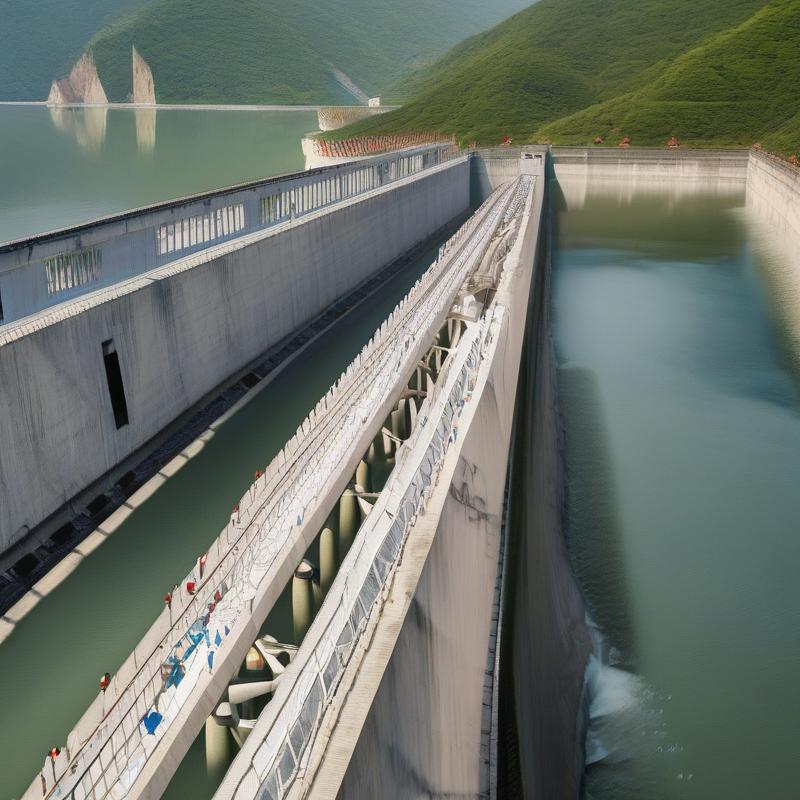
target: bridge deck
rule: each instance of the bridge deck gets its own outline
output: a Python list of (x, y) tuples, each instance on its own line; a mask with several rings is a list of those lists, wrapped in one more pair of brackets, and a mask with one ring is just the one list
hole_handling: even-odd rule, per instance
[[(498, 220), (494, 201), (471, 220), (359, 357), (309, 417), (289, 444), (242, 500), (238, 512), (209, 551), (206, 563), (187, 577), (199, 585), (192, 597), (182, 587), (114, 679), (69, 737), (67, 748), (31, 787), (26, 797), (41, 797), (43, 780), (49, 795), (83, 797), (125, 796), (160, 791), (256, 636), (259, 625), (329, 511), (336, 493), (340, 493), (398, 393), (397, 377), (412, 368), (440, 324), (467, 272), (477, 264)], [(170, 681), (172, 659), (182, 662), (183, 678)]]

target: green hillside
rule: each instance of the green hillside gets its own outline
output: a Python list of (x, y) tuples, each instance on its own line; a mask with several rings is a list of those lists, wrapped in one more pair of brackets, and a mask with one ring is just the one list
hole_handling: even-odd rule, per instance
[(800, 119), (797, 114), (800, 95), (800, 0), (775, 0), (740, 25), (710, 39), (680, 57), (660, 75), (640, 90), (589, 108), (541, 128), (535, 136), (570, 143), (589, 143), (598, 135), (616, 138), (628, 134), (636, 144), (657, 145), (673, 134), (687, 145), (701, 145), (711, 142), (722, 145), (747, 146), (760, 139), (768, 147), (783, 151), (800, 148)]
[(368, 94), (376, 94), (403, 75), (432, 60), (461, 39), (487, 27), (526, 5), (529, 0), (503, 0), (486, 4), (480, 0), (262, 0), (237, 0), (233, 3), (216, 0), (151, 0), (147, 5), (98, 34), (90, 44), (109, 99), (123, 102), (131, 90), (130, 49), (134, 44), (153, 69), (158, 102), (265, 103), (294, 103), (325, 102), (346, 99), (329, 74), (331, 65), (343, 71)]
[[(464, 42), (425, 72), (400, 83), (395, 91), (415, 98), (398, 111), (334, 133), (336, 137), (387, 132), (430, 130), (456, 134), (462, 142), (496, 143), (507, 135), (518, 141), (590, 142), (598, 135), (631, 135), (636, 143), (662, 143), (673, 133), (709, 143), (743, 139), (734, 126), (746, 118), (748, 133), (758, 129), (758, 122), (779, 120), (780, 93), (785, 92), (787, 110), (796, 110), (797, 64), (790, 63), (800, 41), (796, 27), (797, 0), (669, 0), (544, 0), (489, 31)], [(736, 114), (732, 104), (757, 96), (761, 97)], [(738, 97), (732, 88), (744, 80)], [(679, 123), (684, 116), (690, 124), (684, 129)], [(718, 109), (720, 120), (709, 117)]]
[(0, 48), (0, 100), (41, 100), (47, 97), (53, 78), (65, 74), (80, 55), (88, 39), (122, 12), (127, 12), (143, 4), (146, 0), (0, 0), (0, 30), (2, 37)]

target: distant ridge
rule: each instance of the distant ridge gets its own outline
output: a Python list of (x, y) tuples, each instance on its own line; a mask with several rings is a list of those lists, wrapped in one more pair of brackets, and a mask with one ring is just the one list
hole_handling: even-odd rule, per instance
[(395, 86), (393, 92), (413, 98), (400, 110), (326, 135), (333, 138), (423, 130), (456, 134), (460, 142), (500, 143), (506, 136), (518, 142), (544, 141), (589, 145), (599, 139), (614, 146), (629, 136), (633, 145), (663, 146), (674, 136), (681, 145), (749, 146), (759, 139), (768, 147), (781, 150), (800, 149), (800, 57), (800, 0), (602, 0), (544, 0), (502, 24), (457, 46), (430, 68), (419, 72)]
[(529, 0), (365, 0), (237, 0), (234, 4), (217, 0), (152, 0), (96, 35), (86, 47), (92, 53), (110, 101), (123, 102), (131, 92), (130, 52), (133, 45), (151, 67), (158, 103), (291, 104), (353, 102), (353, 98), (342, 86), (342, 74), (371, 97), (418, 66), (428, 63), (458, 41), (497, 22), (528, 4)]

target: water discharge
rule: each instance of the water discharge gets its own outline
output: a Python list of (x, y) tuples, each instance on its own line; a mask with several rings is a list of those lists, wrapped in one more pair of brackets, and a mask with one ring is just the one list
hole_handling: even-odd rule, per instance
[(584, 794), (599, 800), (796, 798), (796, 735), (800, 709), (797, 674), (800, 663), (800, 614), (796, 586), (800, 557), (797, 523), (800, 512), (800, 405), (796, 381), (798, 297), (787, 277), (799, 266), (781, 260), (790, 249), (768, 251), (753, 236), (742, 194), (613, 187), (564, 187), (553, 295), (554, 329), (567, 448), (569, 545), (575, 571), (603, 637), (588, 672), (592, 717)]

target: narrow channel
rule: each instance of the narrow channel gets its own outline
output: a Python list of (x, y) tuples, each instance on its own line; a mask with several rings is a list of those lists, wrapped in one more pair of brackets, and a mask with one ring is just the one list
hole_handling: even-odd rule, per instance
[(797, 601), (797, 575), (800, 570), (800, 403), (792, 364), (797, 362), (778, 323), (768, 286), (771, 264), (759, 252), (749, 234), (743, 192), (720, 195), (662, 187), (649, 192), (591, 184), (585, 198), (567, 204), (560, 217), (552, 303), (562, 411), (566, 430), (568, 537), (573, 566), (597, 627), (596, 657), (589, 671), (592, 702), (584, 796), (593, 800), (774, 799), (796, 797), (796, 737), (800, 703), (795, 666), (800, 655), (800, 607)]
[[(263, 469), (415, 281), (435, 259), (440, 245), (449, 237), (451, 230), (439, 237), (372, 296), (311, 345), (267, 386), (255, 399), (219, 429), (203, 450), (128, 518), (116, 532), (22, 620), (0, 648), (0, 705), (7, 723), (0, 728), (0, 800), (18, 797), (37, 775), (51, 746), (64, 744), (68, 732), (97, 693), (99, 676), (121, 664), (163, 607), (165, 594), (188, 570), (228, 521), (231, 509), (251, 483), (256, 469)], [(281, 609), (267, 622), (280, 627)], [(198, 784), (213, 793), (213, 786), (202, 776)]]

